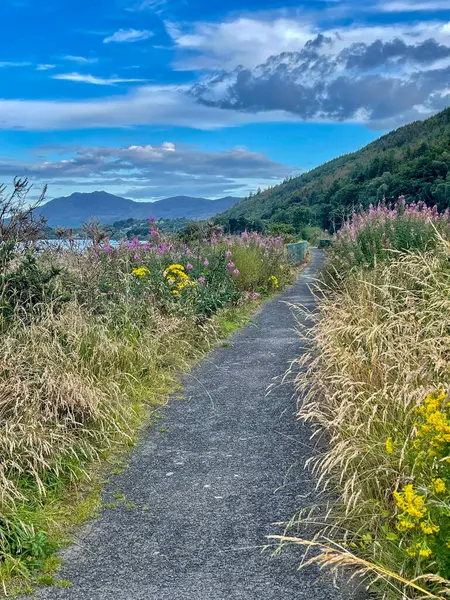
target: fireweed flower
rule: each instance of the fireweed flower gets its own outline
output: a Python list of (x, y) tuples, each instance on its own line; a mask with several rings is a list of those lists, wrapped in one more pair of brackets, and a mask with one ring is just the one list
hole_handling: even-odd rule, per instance
[(230, 250), (228, 250), (225, 252), (225, 256), (227, 257), (231, 257), (232, 253)]
[(106, 254), (107, 254), (111, 253), (113, 249), (111, 245), (107, 244), (108, 245), (105, 245), (103, 249)]
[(204, 285), (206, 282), (206, 278), (204, 276), (200, 276), (198, 280), (201, 285)]
[(209, 261), (207, 260), (206, 260), (203, 262), (204, 266), (208, 266), (209, 265)]
[(239, 268), (238, 270), (237, 268), (233, 270), (233, 275), (239, 275), (240, 273)]
[(192, 264), (188, 263), (186, 266), (186, 270), (188, 270), (188, 271), (192, 270), (193, 266)]
[(235, 267), (234, 263), (230, 262), (227, 264), (227, 268), (230, 269), (230, 270), (235, 268)]

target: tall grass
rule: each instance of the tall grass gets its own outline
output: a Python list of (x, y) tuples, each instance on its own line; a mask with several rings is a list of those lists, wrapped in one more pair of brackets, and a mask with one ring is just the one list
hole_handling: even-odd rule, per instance
[(297, 390), (300, 398), (299, 419), (312, 424), (317, 451), (309, 458), (308, 466), (316, 476), (321, 499), (299, 513), (282, 538), (301, 545), (308, 556), (313, 547), (312, 561), (333, 568), (344, 566), (365, 577), (372, 588), (384, 598), (447, 598), (450, 594), (450, 407), (450, 256), (448, 244), (436, 234), (430, 250), (389, 253), (389, 260), (362, 266), (356, 262), (343, 278), (340, 272), (330, 281), (331, 268), (317, 288), (317, 309), (311, 316), (315, 327), (302, 329), (301, 334), (310, 350), (298, 360)]
[[(0, 502), (0, 582), (7, 592), (48, 565), (54, 550), (60, 543), (71, 495), (78, 496), (79, 482), (86, 482), (100, 461), (133, 444), (140, 427), (148, 419), (150, 408), (163, 405), (168, 392), (177, 386), (177, 373), (186, 370), (214, 344), (220, 335), (236, 327), (242, 313), (249, 311), (255, 298), (272, 290), (264, 259), (281, 273), (281, 284), (287, 283), (292, 275), (279, 240), (252, 236), (205, 240), (194, 250), (162, 237), (152, 224), (152, 241), (142, 242), (135, 240), (112, 247), (106, 241), (79, 251), (72, 247), (19, 246), (14, 243), (0, 248)], [(242, 279), (239, 269), (228, 265), (235, 257), (243, 266)], [(246, 274), (245, 264), (255, 264)]]

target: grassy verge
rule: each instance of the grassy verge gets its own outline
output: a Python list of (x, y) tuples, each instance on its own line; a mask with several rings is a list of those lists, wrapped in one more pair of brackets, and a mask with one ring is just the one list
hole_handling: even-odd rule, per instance
[(317, 309), (312, 316), (316, 326), (300, 333), (311, 349), (300, 360), (297, 388), (301, 399), (299, 418), (311, 424), (316, 448), (307, 465), (318, 478), (318, 498), (296, 515), (282, 539), (303, 546), (307, 565), (311, 562), (334, 569), (346, 568), (361, 577), (378, 596), (390, 600), (429, 598), (442, 600), (450, 596), (450, 299), (450, 265), (448, 243), (436, 232), (448, 217), (423, 211), (423, 217), (414, 209), (385, 217), (377, 211), (349, 225), (352, 236), (346, 234), (344, 253), (339, 238), (328, 258), (324, 280), (318, 284)]
[(87, 518), (96, 516), (101, 507), (101, 490), (105, 479), (126, 466), (126, 452), (133, 447), (142, 429), (158, 421), (169, 394), (178, 390), (180, 373), (185, 372), (222, 339), (244, 324), (260, 302), (293, 280), (280, 239), (253, 237), (215, 239), (192, 249), (162, 239), (154, 227), (155, 244), (135, 241), (113, 248), (106, 243), (81, 252), (65, 249), (23, 249), (12, 245), (3, 259), (0, 313), (0, 376), (1, 380), (0, 481), (0, 579), (5, 595), (26, 591), (36, 583), (66, 586), (71, 583), (56, 579), (55, 570), (59, 563), (54, 553), (70, 539), (72, 531)]

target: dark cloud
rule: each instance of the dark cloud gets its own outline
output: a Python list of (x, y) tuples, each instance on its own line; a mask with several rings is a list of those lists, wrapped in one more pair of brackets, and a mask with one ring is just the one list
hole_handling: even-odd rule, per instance
[(347, 69), (355, 69), (367, 70), (390, 65), (393, 63), (402, 64), (409, 62), (424, 65), (430, 64), (436, 61), (450, 56), (450, 47), (440, 44), (435, 39), (429, 39), (417, 45), (407, 44), (401, 39), (397, 38), (388, 42), (384, 42), (377, 40), (369, 45), (362, 43), (354, 44), (347, 49), (341, 52), (338, 58), (338, 62), (345, 61)]
[(423, 115), (444, 106), (450, 77), (450, 68), (436, 68), (437, 62), (450, 58), (450, 48), (431, 39), (415, 44), (408, 44), (399, 39), (385, 42), (378, 40), (370, 44), (361, 43), (353, 44), (337, 52), (333, 50), (333, 39), (319, 36), (309, 42), (298, 52), (287, 52), (271, 57), (264, 63), (253, 69), (240, 68), (228, 73), (220, 73), (193, 87), (191, 93), (201, 103), (212, 107), (249, 112), (284, 110), (306, 120), (317, 119), (348, 120), (358, 118), (376, 125), (379, 121), (392, 120), (402, 121), (406, 115)]

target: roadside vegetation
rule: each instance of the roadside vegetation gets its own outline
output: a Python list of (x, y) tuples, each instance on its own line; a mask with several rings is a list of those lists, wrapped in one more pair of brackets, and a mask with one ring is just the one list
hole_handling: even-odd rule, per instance
[(43, 224), (35, 222), (26, 202), (27, 182), (16, 181), (11, 195), (3, 188), (0, 195), (0, 557), (0, 582), (6, 594), (25, 589), (28, 581), (54, 581), (51, 571), (57, 563), (53, 553), (70, 534), (70, 527), (98, 510), (101, 481), (97, 466), (133, 445), (140, 428), (178, 385), (177, 375), (198, 360), (219, 338), (237, 328), (260, 299), (291, 283), (294, 272), (287, 262), (282, 238), (249, 234), (231, 237), (214, 228), (189, 244), (163, 235), (150, 220), (148, 242), (136, 238), (112, 245), (95, 222), (85, 228), (93, 243), (82, 247), (73, 242), (50, 244), (39, 240)]
[(313, 426), (314, 452), (307, 464), (317, 478), (320, 499), (304, 509), (292, 520), (281, 540), (298, 544), (305, 550), (305, 564), (315, 563), (332, 569), (347, 568), (383, 599), (449, 598), (450, 591), (450, 217), (420, 203), (407, 206), (402, 198), (393, 207), (383, 203), (354, 215), (337, 236), (326, 260), (325, 270), (317, 288), (317, 308), (312, 317), (316, 326), (300, 332), (311, 350), (298, 361), (297, 390), (301, 399), (298, 417)]

